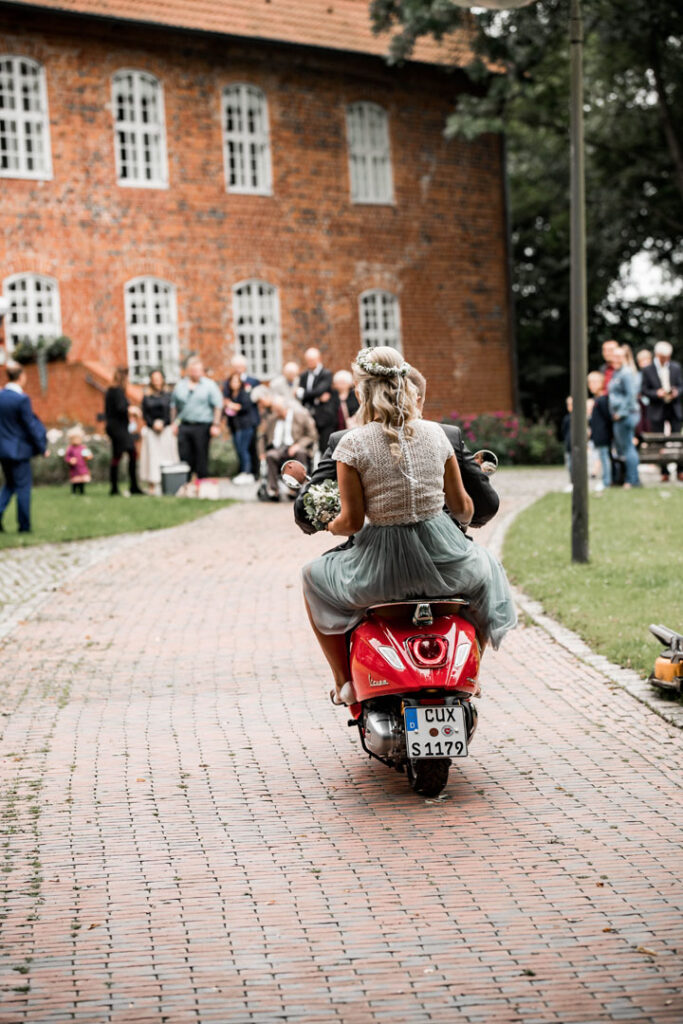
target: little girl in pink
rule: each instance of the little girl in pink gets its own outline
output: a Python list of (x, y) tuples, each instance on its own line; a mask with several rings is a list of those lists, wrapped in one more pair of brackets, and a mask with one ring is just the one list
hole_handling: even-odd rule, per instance
[(69, 469), (69, 477), (73, 494), (85, 494), (85, 484), (90, 482), (91, 478), (88, 463), (93, 457), (92, 452), (83, 444), (83, 433), (80, 427), (74, 427), (67, 434), (70, 443), (65, 453), (64, 457)]

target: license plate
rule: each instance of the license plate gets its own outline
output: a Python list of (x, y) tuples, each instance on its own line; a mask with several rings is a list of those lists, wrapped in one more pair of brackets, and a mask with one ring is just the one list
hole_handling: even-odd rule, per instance
[(454, 757), (467, 757), (467, 735), (464, 709), (460, 706), (431, 706), (427, 707), (404, 707), (407, 751), (408, 757), (412, 759)]

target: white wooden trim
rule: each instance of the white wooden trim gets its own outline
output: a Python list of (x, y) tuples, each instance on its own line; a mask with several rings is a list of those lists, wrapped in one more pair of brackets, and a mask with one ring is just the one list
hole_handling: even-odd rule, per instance
[[(390, 346), (402, 352), (400, 304), (397, 296), (385, 290), (377, 289), (365, 290), (359, 297), (359, 313), (361, 340), (363, 347), (371, 347)], [(366, 308), (374, 316), (375, 326), (367, 326), (365, 312)], [(394, 322), (389, 326), (385, 326), (384, 319), (385, 308)]]
[[(224, 171), (227, 192), (240, 194), (272, 195), (272, 173), (268, 103), (265, 93), (259, 87), (244, 83), (230, 83), (221, 92), (221, 118), (223, 138)], [(228, 130), (227, 121), (228, 105), (237, 106), (240, 127)], [(260, 126), (255, 126), (254, 130), (249, 130), (250, 99), (257, 103)], [(231, 182), (231, 155), (235, 156), (237, 181)], [(250, 166), (252, 159), (255, 163), (253, 179), (250, 174)]]
[[(166, 137), (164, 94), (162, 82), (150, 72), (138, 69), (123, 68), (117, 70), (112, 77), (112, 107), (117, 184), (122, 187), (151, 188), (167, 188), (169, 184)], [(118, 98), (121, 88), (128, 88), (120, 85), (128, 76), (132, 76), (132, 117), (118, 120)], [(144, 100), (144, 86), (151, 88), (157, 108), (156, 122), (145, 122), (142, 116)], [(122, 132), (128, 136), (127, 144), (131, 150), (133, 161), (128, 161), (128, 174), (124, 176), (124, 164), (119, 136)], [(148, 160), (145, 149), (145, 134), (152, 138)], [(148, 165), (155, 176), (149, 178), (145, 177), (145, 169)]]
[[(35, 60), (21, 55), (0, 54), (0, 74), (4, 73), (1, 68), (3, 62), (10, 61), (12, 68), (11, 75), (14, 85), (14, 96), (20, 98), (22, 83), (20, 63), (28, 65), (36, 75), (39, 107), (37, 111), (24, 111), (18, 106), (13, 112), (6, 109), (0, 110), (0, 120), (16, 122), (17, 156), (19, 168), (0, 168), (0, 178), (6, 178), (36, 180), (51, 180), (53, 176), (51, 152), (50, 125), (46, 78), (44, 66)], [(27, 151), (28, 139), (37, 133), (41, 140), (43, 160), (40, 169), (28, 169), (29, 156)]]
[(346, 114), (351, 199), (354, 204), (383, 204), (392, 205), (394, 201), (393, 178), (388, 118), (387, 110), (377, 104), (365, 101), (347, 105)]
[[(131, 379), (136, 382), (146, 382), (152, 369), (161, 368), (169, 381), (175, 381), (179, 375), (179, 346), (177, 300), (177, 290), (175, 285), (165, 280), (150, 276), (142, 276), (129, 280), (124, 287), (124, 297), (127, 353)], [(167, 309), (167, 316), (156, 321), (154, 312), (159, 296), (155, 291), (155, 287), (159, 289)], [(139, 316), (137, 322), (133, 323), (134, 312)]]
[[(260, 279), (247, 279), (233, 285), (233, 309), (234, 331), (238, 349), (246, 358), (250, 372), (260, 378), (269, 378), (280, 372), (282, 363), (281, 319), (279, 289), (268, 282)], [(258, 292), (258, 288), (267, 291), (268, 308), (264, 308), (263, 297)], [(249, 324), (240, 324), (240, 318), (249, 318)], [(238, 294), (245, 289), (249, 290), (243, 295)]]
[[(10, 309), (5, 318), (5, 335), (8, 352), (12, 351), (15, 345), (26, 338), (34, 344), (41, 338), (56, 338), (62, 335), (61, 311), (58, 281), (53, 277), (30, 272), (13, 274), (3, 281), (3, 294), (10, 302)], [(11, 287), (21, 281), (25, 281), (27, 286), (25, 290), (28, 319), (26, 325), (15, 325), (11, 323), (13, 300), (13, 295), (17, 294)], [(45, 286), (45, 290), (51, 294), (52, 327), (40, 323), (37, 316), (39, 299), (36, 285), (39, 281)]]

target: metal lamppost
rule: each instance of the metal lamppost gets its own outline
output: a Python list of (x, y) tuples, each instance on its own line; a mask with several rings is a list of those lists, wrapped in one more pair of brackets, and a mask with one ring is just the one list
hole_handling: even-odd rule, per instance
[[(572, 561), (583, 563), (589, 561), (588, 544), (588, 479), (586, 413), (587, 335), (585, 201), (582, 51), (583, 47), (583, 27), (581, 11), (581, 0), (570, 0), (570, 156), (571, 178), (570, 214), (570, 353), (572, 413), (571, 448), (572, 508), (571, 547)], [(500, 11), (528, 6), (536, 0), (451, 0), (459, 7), (479, 7)]]

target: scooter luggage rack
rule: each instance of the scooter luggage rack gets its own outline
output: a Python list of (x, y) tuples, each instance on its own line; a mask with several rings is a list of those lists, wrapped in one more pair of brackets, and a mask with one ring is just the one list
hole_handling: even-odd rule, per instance
[[(459, 597), (445, 598), (415, 598), (373, 605), (368, 608), (366, 614), (372, 613), (377, 614), (382, 618), (389, 618), (399, 617), (401, 609), (414, 606), (415, 610), (412, 621), (414, 625), (431, 625), (435, 616), (437, 617), (451, 613), (457, 608), (469, 607), (469, 600)], [(433, 606), (438, 606), (435, 612)]]

